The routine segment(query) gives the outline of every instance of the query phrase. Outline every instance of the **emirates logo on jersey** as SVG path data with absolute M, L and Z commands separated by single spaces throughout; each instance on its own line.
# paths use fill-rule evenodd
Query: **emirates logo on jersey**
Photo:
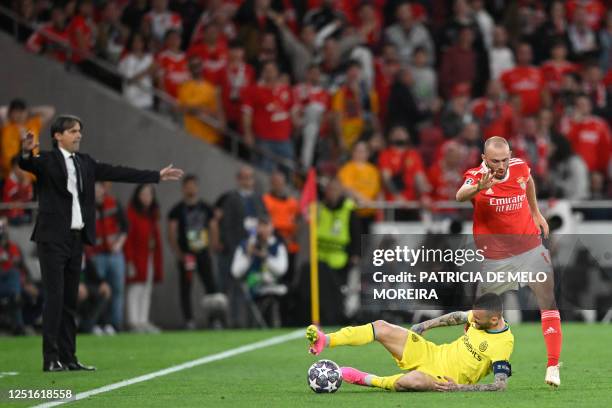
M 526 196 L 525 194 L 507 197 L 489 198 L 488 203 L 490 206 L 494 206 L 496 212 L 504 212 L 520 210 L 525 202 Z
M 520 186 L 524 191 L 526 188 L 526 182 L 527 182 L 526 178 L 521 176 L 516 179 L 516 181 Z

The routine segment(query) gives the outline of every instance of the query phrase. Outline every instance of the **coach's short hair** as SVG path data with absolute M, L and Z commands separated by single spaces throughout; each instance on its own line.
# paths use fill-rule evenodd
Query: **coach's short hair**
M 503 304 L 502 299 L 499 295 L 492 293 L 487 293 L 475 299 L 472 309 L 485 310 L 493 314 L 501 315 L 503 311 Z
M 51 137 L 53 141 L 54 147 L 57 142 L 54 137 L 55 133 L 62 133 L 72 127 L 77 123 L 79 124 L 82 131 L 83 127 L 82 121 L 78 116 L 63 114 L 65 115 L 60 115 L 56 117 L 51 125 L 50 130 Z

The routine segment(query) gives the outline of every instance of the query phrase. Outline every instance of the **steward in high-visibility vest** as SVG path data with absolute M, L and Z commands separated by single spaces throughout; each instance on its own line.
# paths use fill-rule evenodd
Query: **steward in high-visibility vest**
M 342 193 L 342 188 L 337 180 L 333 180 L 327 188 L 323 202 L 319 204 L 317 220 L 318 259 L 332 269 L 342 269 L 346 267 L 350 256 L 359 254 L 359 234 L 357 230 L 358 222 L 355 215 L 356 204 L 352 199 L 345 197 Z
M 352 199 L 345 197 L 342 186 L 337 179 L 332 179 L 326 187 L 323 201 L 318 205 L 317 224 L 317 237 L 318 247 L 321 324 L 341 324 L 345 320 L 343 304 L 344 304 L 342 288 L 347 282 L 348 272 L 352 263 L 360 255 L 360 223 L 355 211 L 356 205 Z

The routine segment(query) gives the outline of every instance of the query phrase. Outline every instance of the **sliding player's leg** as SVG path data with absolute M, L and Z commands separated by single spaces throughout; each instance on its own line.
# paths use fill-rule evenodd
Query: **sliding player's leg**
M 325 347 L 334 347 L 347 345 L 356 346 L 367 344 L 375 340 L 381 343 L 396 359 L 401 360 L 408 333 L 408 330 L 402 327 L 388 323 L 382 320 L 380 320 L 361 326 L 353 326 L 345 327 L 335 332 L 326 335 L 321 329 L 314 325 L 309 326 L 306 331 L 306 337 L 310 343 L 309 351 L 316 355 L 320 354 Z
M 363 372 L 351 367 L 341 367 L 343 380 L 349 383 L 359 385 L 379 388 L 394 391 L 424 391 L 433 390 L 435 379 L 431 376 L 425 373 L 418 371 L 413 371 L 406 373 L 399 374 L 391 376 L 378 376 L 369 373 Z

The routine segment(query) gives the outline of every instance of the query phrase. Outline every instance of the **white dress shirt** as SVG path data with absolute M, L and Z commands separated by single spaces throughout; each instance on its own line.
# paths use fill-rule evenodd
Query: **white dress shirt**
M 68 175 L 67 180 L 67 189 L 72 195 L 72 206 L 71 229 L 76 230 L 80 230 L 84 228 L 84 224 L 79 199 L 77 183 L 77 175 L 74 161 L 71 157 L 73 154 L 60 147 L 60 150 L 64 157 Z

